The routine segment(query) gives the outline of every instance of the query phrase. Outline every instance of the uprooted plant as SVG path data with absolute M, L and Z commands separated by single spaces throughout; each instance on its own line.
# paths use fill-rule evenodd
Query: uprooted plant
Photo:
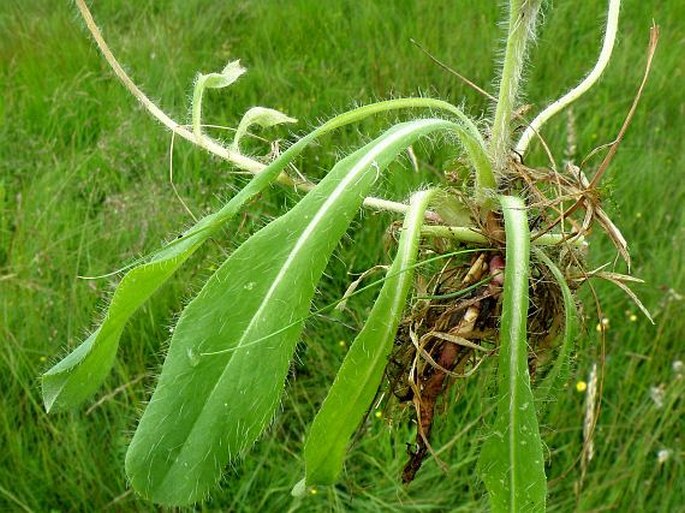
M 133 84 L 107 47 L 83 0 L 76 1 L 88 27 L 115 73 L 152 114 L 176 134 L 254 174 L 250 182 L 215 213 L 200 219 L 192 228 L 125 272 L 101 324 L 86 340 L 41 377 L 45 409 L 72 408 L 90 397 L 102 383 L 114 362 L 120 336 L 128 319 L 195 251 L 272 182 L 280 182 L 307 192 L 291 210 L 264 226 L 230 254 L 183 311 L 175 327 L 161 374 L 126 454 L 126 472 L 135 491 L 158 503 L 180 505 L 202 500 L 219 479 L 227 463 L 252 445 L 274 416 L 319 281 L 334 250 L 361 207 L 392 211 L 405 216 L 398 234 L 396 254 L 365 323 L 350 348 L 308 434 L 304 450 L 304 477 L 292 490 L 296 495 L 311 486 L 334 484 L 340 475 L 348 446 L 381 386 L 388 385 L 396 402 L 412 405 L 418 434 L 401 479 L 410 482 L 430 452 L 437 403 L 453 381 L 475 373 L 485 359 L 498 358 L 497 418 L 482 449 L 477 469 L 488 491 L 493 511 L 544 511 L 547 481 L 536 408 L 565 384 L 578 324 L 574 291 L 592 276 L 611 280 L 625 290 L 631 276 L 585 268 L 586 236 L 594 225 L 600 225 L 629 266 L 627 242 L 602 208 L 597 188 L 634 113 L 644 81 L 623 127 L 590 178 L 584 168 L 569 162 L 560 170 L 548 150 L 548 167 L 531 167 L 524 163 L 529 144 L 536 138 L 545 122 L 577 99 L 598 80 L 611 55 L 618 22 L 619 0 L 610 0 L 606 31 L 599 60 L 587 78 L 528 123 L 517 114 L 519 85 L 528 46 L 535 32 L 542 0 L 510 0 L 506 47 L 492 122 L 484 128 L 451 103 L 431 98 L 394 99 L 356 108 L 335 117 L 304 136 L 267 164 L 241 152 L 241 139 L 254 124 L 265 126 L 295 121 L 278 111 L 261 107 L 250 108 L 237 128 L 233 142 L 227 146 L 203 133 L 202 98 L 207 89 L 228 87 L 246 70 L 233 61 L 221 72 L 198 76 L 194 87 L 191 129 L 170 119 Z M 439 144 L 454 145 L 468 164 L 470 176 L 461 182 L 446 172 L 443 187 L 415 192 L 407 205 L 369 196 L 376 181 L 392 161 L 419 139 L 439 137 Z M 289 174 L 289 165 L 311 142 L 342 127 L 376 114 L 403 109 L 422 109 L 431 115 L 395 125 L 337 163 L 317 185 Z M 650 67 L 658 34 L 653 28 L 644 80 Z M 514 119 L 526 127 L 518 142 L 511 141 Z

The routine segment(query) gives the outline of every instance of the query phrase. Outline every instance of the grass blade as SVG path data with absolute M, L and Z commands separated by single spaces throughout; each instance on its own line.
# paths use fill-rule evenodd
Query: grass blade
M 306 473 L 305 486 L 334 484 L 340 474 L 350 439 L 363 419 L 379 387 L 397 329 L 413 279 L 413 269 L 417 256 L 421 228 L 423 224 L 424 214 L 433 191 L 422 191 L 413 196 L 404 224 L 396 256 L 388 272 L 383 286 L 362 330 L 355 339 L 346 356 L 331 388 L 312 425 L 304 450 Z
M 426 108 L 446 110 L 453 113 L 460 111 L 447 102 L 426 98 L 410 98 L 385 101 L 357 108 L 333 118 L 299 140 L 272 163 L 257 175 L 233 198 L 219 211 L 202 219 L 181 238 L 175 240 L 148 258 L 146 262 L 135 267 L 123 277 L 113 295 L 102 323 L 89 337 L 64 358 L 43 374 L 41 380 L 43 399 L 46 410 L 73 408 L 93 395 L 110 372 L 118 347 L 120 336 L 128 320 L 135 311 L 152 296 L 201 245 L 242 208 L 244 204 L 261 192 L 314 140 L 338 128 L 361 120 L 372 115 L 393 110 L 411 108 Z
M 176 327 L 158 385 L 141 419 L 126 456 L 126 470 L 133 486 L 139 493 L 159 503 L 181 505 L 200 500 L 220 477 L 222 468 L 234 457 L 253 443 L 272 419 L 283 389 L 289 366 L 318 282 L 331 255 L 377 176 L 401 151 L 420 137 L 435 131 L 454 128 L 454 123 L 442 120 L 426 119 L 398 125 L 374 141 L 338 163 L 322 182 L 290 211 L 252 236 L 227 259 L 183 312 Z
M 536 389 L 535 393 L 537 401 L 545 401 L 550 400 L 553 394 L 557 393 L 568 380 L 570 369 L 570 355 L 579 330 L 577 308 L 571 291 L 561 271 L 547 255 L 539 248 L 532 249 L 536 257 L 544 263 L 550 271 L 560 287 L 564 304 L 564 335 L 554 364 L 541 383 Z
M 530 237 L 525 206 L 522 200 L 515 197 L 504 196 L 500 198 L 504 213 L 506 238 L 506 261 L 500 339 L 498 380 L 499 384 L 498 413 L 490 436 L 485 442 L 479 458 L 478 471 L 488 490 L 492 512 L 497 513 L 508 513 L 543 512 L 545 508 L 546 482 L 541 441 L 527 363 L 527 327 Z

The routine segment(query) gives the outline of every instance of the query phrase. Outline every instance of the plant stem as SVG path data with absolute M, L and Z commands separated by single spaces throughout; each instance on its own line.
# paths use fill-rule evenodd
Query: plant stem
M 481 244 L 485 244 L 489 242 L 487 238 L 479 232 L 469 227 L 429 225 L 422 228 L 422 235 L 429 236 L 453 239 L 462 242 Z M 550 233 L 546 233 L 536 237 L 533 233 L 532 242 L 535 246 L 550 246 L 560 244 L 568 244 L 574 246 L 582 246 L 586 244 L 585 239 L 582 235 L 578 235 L 570 237 L 566 234 Z
M 141 91 L 128 75 L 118 61 L 107 44 L 84 0 L 75 0 L 86 25 L 103 55 L 117 77 L 129 91 L 145 108 L 150 114 L 175 134 L 246 171 L 257 175 L 266 165 L 225 146 L 204 134 L 196 135 L 198 128 L 191 130 L 171 118 Z M 482 141 L 475 125 L 459 108 L 447 102 L 430 98 L 406 98 L 380 102 L 364 107 L 364 115 L 358 119 L 378 113 L 394 110 L 419 108 L 441 110 L 447 111 L 455 116 L 463 123 L 466 133 L 472 135 L 475 141 Z M 388 211 L 405 214 L 408 210 L 408 205 L 380 198 L 368 197 L 363 201 L 364 206 L 375 210 Z M 311 190 L 314 185 L 308 182 L 291 178 L 283 172 L 276 180 L 283 185 L 295 188 L 303 192 Z M 477 180 L 487 180 L 489 163 L 483 163 L 484 171 L 477 173 Z M 196 98 L 193 104 L 195 109 L 201 109 L 201 102 Z M 193 115 L 193 119 L 200 118 L 199 113 Z M 427 217 L 431 217 L 434 213 L 428 212 Z M 477 143 L 471 150 L 477 150 Z M 350 117 L 356 117 L 353 112 Z
M 579 98 L 595 84 L 606 68 L 611 56 L 616 38 L 621 0 L 609 0 L 606 29 L 602 48 L 598 59 L 594 67 L 586 77 L 576 86 L 544 109 L 527 127 L 516 146 L 516 151 L 522 155 L 526 152 L 529 144 L 535 135 L 549 119 Z
M 534 38 L 534 31 L 538 12 L 541 4 L 541 0 L 510 0 L 508 32 L 504 61 L 502 67 L 498 99 L 492 129 L 492 138 L 490 148 L 490 153 L 496 174 L 501 175 L 504 170 L 509 153 L 511 136 L 510 125 L 518 94 L 520 81 L 525 60 L 527 43 Z
M 116 75 L 137 100 L 145 107 L 148 112 L 170 130 L 179 136 L 232 163 L 241 169 L 255 173 L 264 168 L 263 164 L 240 153 L 226 148 L 218 142 L 207 136 L 198 137 L 191 131 L 171 118 L 146 96 L 136 85 L 126 73 L 115 57 L 106 43 L 90 12 L 84 0 L 76 0 L 76 4 L 89 30 L 108 63 Z
M 201 144 L 202 138 L 203 138 L 201 120 L 202 106 L 202 101 L 205 87 L 204 83 L 206 79 L 204 75 L 199 74 L 194 85 L 192 105 L 192 114 L 191 116 L 193 132 L 196 138 L 196 141 Z

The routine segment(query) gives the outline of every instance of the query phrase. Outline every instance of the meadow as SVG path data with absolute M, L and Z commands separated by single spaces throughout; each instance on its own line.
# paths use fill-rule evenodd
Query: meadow
M 275 186 L 252 203 L 244 216 L 228 225 L 223 235 L 198 253 L 133 319 L 124 333 L 117 363 L 103 390 L 81 410 L 47 415 L 41 402 L 38 376 L 92 327 L 117 278 L 85 280 L 78 277 L 104 275 L 159 247 L 193 222 L 169 181 L 170 135 L 141 108 L 107 68 L 70 2 L 4 0 L 0 6 L 0 461 L 0 511 L 48 512 L 156 510 L 128 490 L 123 468 L 125 449 L 161 364 L 170 327 L 190 295 L 240 241 L 300 196 Z M 567 149 L 569 130 L 575 135 L 577 161 L 615 137 L 631 104 L 643 73 L 649 28 L 653 19 L 661 26 L 661 39 L 650 80 L 637 112 L 601 189 L 604 204 L 630 243 L 634 274 L 646 282 L 635 289 L 657 323 L 652 326 L 621 291 L 607 283 L 594 283 L 602 313 L 585 290 L 585 325 L 569 386 L 540 418 L 548 462 L 549 511 L 685 512 L 685 369 L 685 279 L 685 90 L 682 86 L 685 6 L 681 1 L 646 2 L 624 1 L 615 56 L 599 85 L 575 105 L 573 129 L 564 114 L 546 126 L 544 136 L 560 161 Z M 189 120 L 189 96 L 195 72 L 220 70 L 228 60 L 240 58 L 249 73 L 227 91 L 207 94 L 204 120 L 231 128 L 249 106 L 272 106 L 299 120 L 292 133 L 300 133 L 350 106 L 385 98 L 425 94 L 465 104 L 469 113 L 487 115 L 490 101 L 435 64 L 410 41 L 411 37 L 468 78 L 490 91 L 503 30 L 496 25 L 503 8 L 495 1 L 353 0 L 232 1 L 162 0 L 152 3 L 102 0 L 91 7 L 111 47 L 136 82 L 175 119 Z M 349 316 L 310 320 L 277 420 L 249 454 L 227 471 L 220 490 L 196 511 L 484 511 L 484 490 L 475 473 L 489 369 L 458 385 L 441 412 L 434 443 L 445 469 L 430 459 L 408 488 L 398 481 L 412 429 L 400 422 L 391 425 L 386 411 L 372 412 L 350 455 L 342 483 L 304 498 L 292 498 L 289 491 L 302 474 L 302 440 L 350 341 L 362 324 L 367 303 L 354 299 Z M 527 73 L 527 102 L 535 111 L 576 83 L 594 65 L 601 36 L 605 2 L 557 2 L 546 6 L 546 18 Z M 247 179 L 226 164 L 178 140 L 173 147 L 173 184 L 190 211 L 198 215 L 219 207 Z M 338 298 L 354 276 L 389 257 L 380 241 L 394 216 L 367 211 L 354 225 L 355 236 L 340 247 L 326 273 L 326 284 L 316 302 L 324 305 Z M 382 185 L 384 195 L 400 200 L 417 184 L 433 180 L 454 165 L 451 156 L 426 145 L 416 148 L 420 173 L 402 165 Z M 583 447 L 584 394 L 577 390 L 596 362 L 602 371 L 602 406 L 594 437 L 595 453 L 581 484 L 578 459 Z M 341 153 L 365 140 L 358 129 L 344 129 L 307 152 L 297 166 L 307 176 L 320 178 Z M 615 261 L 615 251 L 599 231 L 591 239 L 592 266 Z M 387 126 L 394 118 L 380 117 L 363 123 L 369 131 Z M 293 140 L 286 128 L 265 131 L 269 137 Z M 540 150 L 531 155 L 529 164 L 545 164 Z M 597 315 L 607 319 L 603 344 Z M 269 151 L 256 141 L 255 152 Z

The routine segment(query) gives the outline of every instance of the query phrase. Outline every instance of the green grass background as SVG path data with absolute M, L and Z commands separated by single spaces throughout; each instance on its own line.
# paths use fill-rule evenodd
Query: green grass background
M 104 274 L 153 249 L 192 221 L 168 185 L 168 134 L 142 110 L 108 70 L 70 3 L 44 0 L 4 0 L 0 5 L 0 426 L 0 511 L 156 511 L 128 490 L 122 464 L 126 446 L 163 357 L 168 330 L 183 305 L 223 256 L 248 234 L 237 226 L 258 227 L 297 197 L 276 188 L 256 200 L 245 215 L 197 256 L 135 316 L 123 336 L 117 365 L 100 394 L 80 411 L 47 416 L 41 405 L 38 376 L 92 327 L 116 280 L 82 281 L 76 276 Z M 600 84 L 575 107 L 580 157 L 616 135 L 642 75 L 649 26 L 655 18 L 663 34 L 648 89 L 605 182 L 606 203 L 631 245 L 635 274 L 647 281 L 638 291 L 658 324 L 629 320 L 636 309 L 621 292 L 601 283 L 596 286 L 608 325 L 603 403 L 595 439 L 595 454 L 581 490 L 576 494 L 584 399 L 573 387 L 601 357 L 594 305 L 586 294 L 587 334 L 582 338 L 571 384 L 540 419 L 548 457 L 549 511 L 685 512 L 684 405 L 685 378 L 674 373 L 672 362 L 685 359 L 685 271 L 685 185 L 684 2 L 625 0 L 614 58 Z M 342 0 L 238 1 L 160 0 L 153 2 L 96 1 L 92 9 L 115 53 L 142 88 L 176 119 L 188 120 L 189 92 L 195 72 L 219 70 L 229 59 L 240 58 L 250 72 L 227 92 L 209 92 L 205 103 L 206 121 L 235 127 L 245 109 L 256 104 L 278 108 L 301 120 L 294 130 L 300 133 L 350 106 L 392 96 L 430 94 L 464 104 L 475 116 L 488 115 L 488 101 L 433 64 L 408 41 L 412 36 L 466 76 L 490 90 L 494 82 L 493 56 L 501 50 L 500 2 L 468 0 Z M 288 494 L 302 473 L 303 436 L 345 352 L 339 341 L 351 341 L 368 305 L 356 300 L 344 323 L 315 318 L 310 324 L 278 416 L 270 430 L 246 457 L 232 466 L 213 498 L 197 511 L 484 511 L 487 503 L 475 472 L 489 372 L 459 385 L 437 424 L 434 442 L 447 471 L 430 460 L 409 488 L 397 483 L 410 428 L 372 417 L 352 451 L 341 484 L 298 501 Z M 536 109 L 570 87 L 592 66 L 598 49 L 605 2 L 556 1 L 548 8 L 529 72 L 526 100 Z M 175 184 L 192 211 L 202 213 L 217 207 L 245 181 L 227 165 L 181 142 L 174 151 Z M 320 301 L 335 299 L 349 280 L 347 272 L 359 272 L 388 257 L 380 241 L 391 216 L 366 213 L 333 262 Z M 298 164 L 309 176 L 320 176 L 341 152 L 388 125 L 388 118 L 367 122 L 329 138 Z M 428 145 L 420 150 L 424 176 L 399 169 L 403 179 L 386 183 L 387 194 L 402 198 L 409 186 L 437 176 L 453 156 Z M 560 161 L 565 145 L 565 116 L 547 126 L 544 132 Z M 592 259 L 597 265 L 614 259 L 610 245 L 599 232 L 592 239 Z M 665 390 L 661 408 L 650 397 L 651 386 Z M 672 451 L 664 464 L 656 461 L 659 450 Z M 285 130 L 272 130 L 268 137 L 289 137 Z M 545 164 L 537 153 L 529 163 Z

